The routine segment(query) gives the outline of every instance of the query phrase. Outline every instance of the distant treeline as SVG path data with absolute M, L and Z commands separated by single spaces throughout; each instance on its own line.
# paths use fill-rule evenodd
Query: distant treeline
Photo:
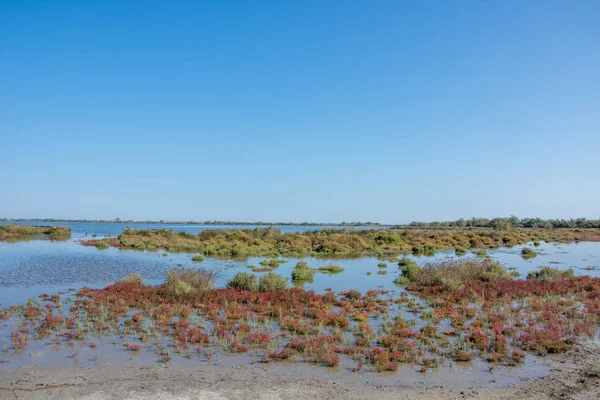
M 512 228 L 600 228 L 600 219 L 593 220 L 584 218 L 568 219 L 519 218 L 515 216 L 507 218 L 495 218 L 491 219 L 483 218 L 461 219 L 454 221 L 436 222 L 412 222 L 407 225 L 399 225 L 394 228 L 404 228 L 408 227 L 421 228 L 442 228 L 446 227 L 450 228 L 463 227 L 491 228 L 501 230 Z
M 250 225 L 263 226 L 382 226 L 382 224 L 374 222 L 352 222 L 330 223 L 319 223 L 303 222 L 299 223 L 293 222 L 268 222 L 260 221 L 252 222 L 230 221 L 182 221 L 150 220 L 124 220 L 117 218 L 110 220 L 78 219 L 37 218 L 22 218 L 16 219 L 12 218 L 0 218 L 0 221 L 21 222 L 32 222 L 32 221 L 49 223 L 54 222 L 92 223 L 115 223 L 138 224 L 146 224 L 201 225 L 237 225 L 246 226 Z

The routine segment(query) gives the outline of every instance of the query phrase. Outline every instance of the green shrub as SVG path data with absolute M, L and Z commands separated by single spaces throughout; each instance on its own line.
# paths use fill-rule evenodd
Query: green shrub
M 436 248 L 435 245 L 431 244 L 427 243 L 429 244 L 425 244 L 423 250 L 424 255 L 429 256 L 433 256 L 435 253 Z
M 126 283 L 130 284 L 143 285 L 143 279 L 140 275 L 136 274 L 130 274 L 117 281 L 120 283 Z
M 387 263 L 385 263 L 381 262 L 383 263 L 378 263 L 378 268 L 382 269 L 387 268 L 388 264 L 387 266 Z
M 284 290 L 288 288 L 288 282 L 286 278 L 273 272 L 270 272 L 260 277 L 259 280 L 258 290 L 261 292 L 273 292 L 281 290 Z
M 238 272 L 231 280 L 227 282 L 226 287 L 229 289 L 236 289 L 250 291 L 258 291 L 258 285 L 257 281 L 256 276 L 246 272 Z
M 167 285 L 167 289 L 168 293 L 174 296 L 179 297 L 190 295 L 194 290 L 190 283 L 177 279 L 175 280 L 171 280 Z
M 266 259 L 261 261 L 260 264 L 261 265 L 267 267 L 273 268 L 277 268 L 282 264 L 286 262 L 286 260 L 273 258 L 274 259 Z
M 481 258 L 488 257 L 489 255 L 485 249 L 479 249 L 475 254 L 476 256 Z
M 204 261 L 204 257 L 200 255 L 197 255 L 192 257 L 192 261 L 196 262 L 200 262 Z
M 175 268 L 169 272 L 165 286 L 167 292 L 173 295 L 179 296 L 211 290 L 215 288 L 215 281 L 219 273 L 219 270 L 210 270 L 201 268 L 197 269 L 193 269 L 180 267 L 179 268 Z
M 403 257 L 398 264 L 401 272 L 401 276 L 405 278 L 409 281 L 413 281 L 415 279 L 416 275 L 420 270 L 420 267 L 412 260 L 407 257 Z
M 571 267 L 567 270 L 562 270 L 554 268 L 548 267 L 544 267 L 537 271 L 532 271 L 527 274 L 527 279 L 538 279 L 542 280 L 549 281 L 561 278 L 574 277 L 574 271 Z
M 317 269 L 311 268 L 310 269 L 306 263 L 302 261 L 297 263 L 297 264 L 291 273 L 292 281 L 295 284 L 312 283 L 313 281 L 314 275 Z
M 405 286 L 409 284 L 410 284 L 410 280 L 407 277 L 403 276 L 399 276 L 393 280 L 393 283 L 400 286 Z
M 521 252 L 522 257 L 525 258 L 532 258 L 536 256 L 537 256 L 537 254 L 534 250 L 530 249 L 532 248 L 524 247 Z
M 420 286 L 433 286 L 442 285 L 448 289 L 453 290 L 468 282 L 475 281 L 492 281 L 505 279 L 509 279 L 510 275 L 502 265 L 497 262 L 486 259 L 468 259 L 464 260 L 445 260 L 429 263 L 415 273 L 414 278 L 409 281 Z
M 459 247 L 455 248 L 455 253 L 457 256 L 461 256 L 466 254 L 467 252 L 468 251 L 464 248 L 462 247 Z
M 108 243 L 104 241 L 101 241 L 96 244 L 96 248 L 100 250 L 104 250 L 109 248 L 109 244 Z
M 331 274 L 335 274 L 340 273 L 344 271 L 344 268 L 334 265 L 325 265 L 327 266 L 323 266 L 318 269 L 321 272 Z

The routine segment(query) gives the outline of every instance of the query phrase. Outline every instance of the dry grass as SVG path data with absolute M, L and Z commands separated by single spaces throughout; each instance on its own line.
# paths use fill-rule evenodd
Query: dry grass
M 504 279 L 510 279 L 510 275 L 500 263 L 486 259 L 477 259 L 476 258 L 463 260 L 445 260 L 428 263 L 422 268 L 411 272 L 411 283 L 421 286 L 436 286 L 440 285 L 452 290 L 457 288 L 466 283 L 473 281 L 478 281 L 487 282 Z
M 181 268 L 174 268 L 169 274 L 165 286 L 168 293 L 175 296 L 182 296 L 194 294 L 214 289 L 215 287 L 215 282 L 220 272 L 219 270 L 211 270 L 202 268 L 194 269 L 179 267 Z

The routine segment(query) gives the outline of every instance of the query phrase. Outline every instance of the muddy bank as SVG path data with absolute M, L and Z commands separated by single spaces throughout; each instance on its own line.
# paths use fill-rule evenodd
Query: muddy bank
M 239 367 L 200 366 L 196 367 L 170 366 L 135 366 L 107 365 L 90 368 L 48 368 L 26 367 L 4 371 L 0 375 L 0 399 L 200 399 L 327 399 L 416 399 L 420 400 L 441 399 L 600 399 L 600 383 L 597 354 L 600 350 L 600 345 L 587 345 L 577 347 L 566 354 L 546 359 L 551 372 L 551 376 L 514 387 L 493 388 L 487 387 L 451 387 L 451 381 L 446 385 L 428 386 L 426 375 L 422 387 L 410 387 L 360 384 L 344 379 L 323 379 L 315 369 L 315 377 L 299 377 L 280 372 L 275 373 L 256 365 Z

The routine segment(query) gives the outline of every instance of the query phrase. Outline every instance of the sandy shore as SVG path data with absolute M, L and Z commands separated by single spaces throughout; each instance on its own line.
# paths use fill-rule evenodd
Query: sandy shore
M 348 399 L 414 399 L 418 400 L 451 399 L 600 399 L 600 378 L 594 375 L 593 365 L 598 366 L 599 345 L 587 345 L 577 347 L 565 355 L 546 358 L 552 373 L 548 377 L 513 388 L 461 388 L 440 386 L 419 388 L 409 387 L 375 386 L 354 383 L 347 380 L 308 379 L 283 373 L 274 373 L 258 366 L 233 367 L 204 366 L 194 367 L 172 366 L 102 366 L 91 368 L 48 368 L 24 367 L 0 372 L 0 399 L 157 399 L 241 399 L 245 400 L 298 399 L 325 400 Z

